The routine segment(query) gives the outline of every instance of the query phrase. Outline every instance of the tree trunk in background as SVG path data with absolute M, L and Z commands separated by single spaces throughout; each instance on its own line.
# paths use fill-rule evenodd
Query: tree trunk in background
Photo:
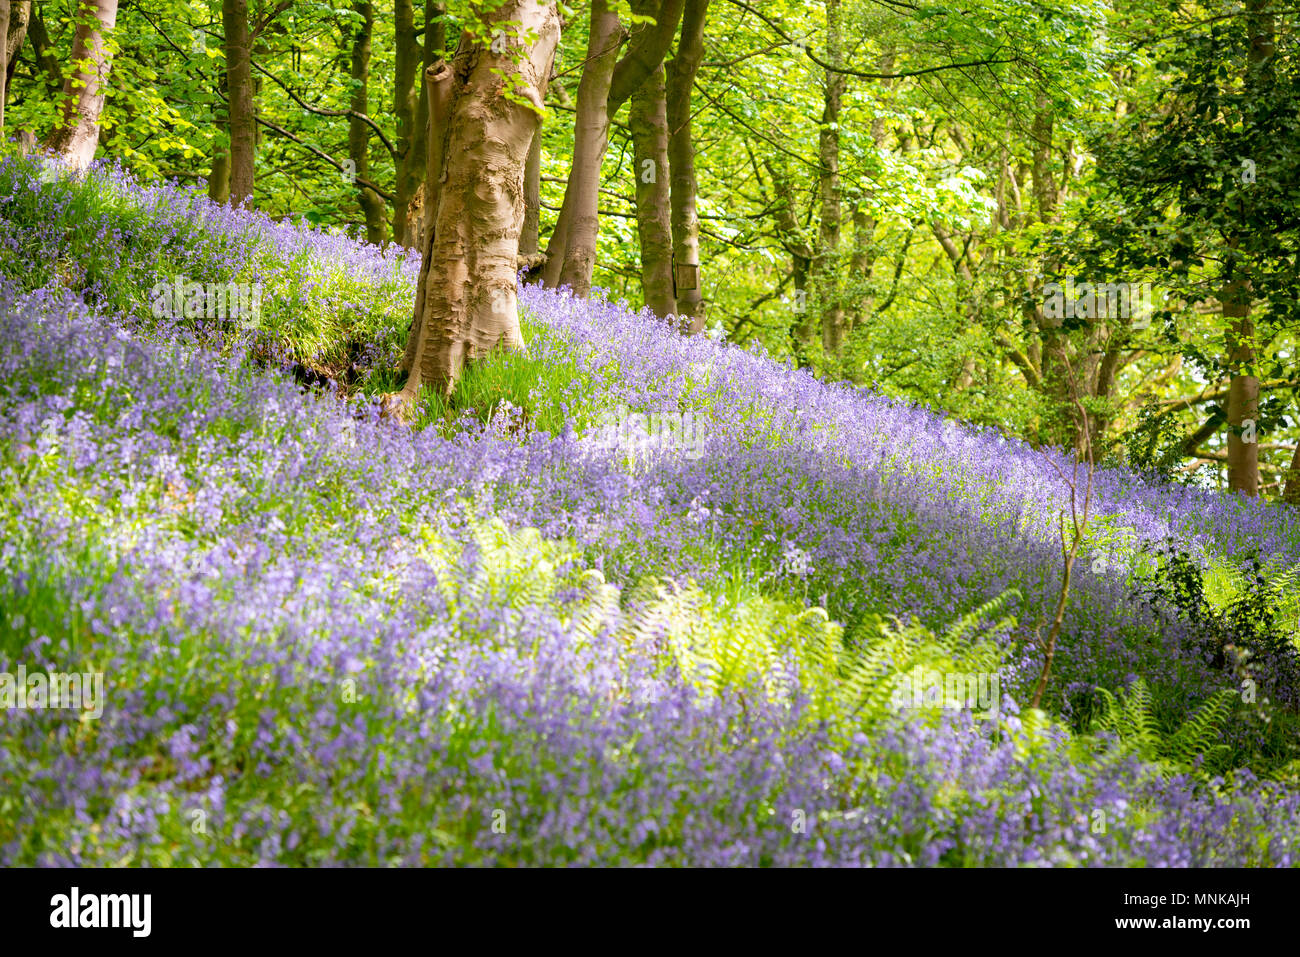
M 525 167 L 524 194 L 524 216 L 521 228 L 518 259 L 519 265 L 523 273 L 521 281 L 528 286 L 541 282 L 547 257 L 542 251 L 540 243 L 541 209 L 541 174 L 543 145 L 543 124 L 539 123 L 531 141 Z M 547 68 L 548 84 L 550 74 L 554 67 L 554 52 Z
M 773 211 L 778 239 L 791 256 L 793 283 L 792 302 L 796 317 L 791 326 L 791 347 L 797 363 L 802 367 L 809 364 L 808 350 L 812 343 L 814 331 L 807 302 L 807 285 L 815 252 L 802 236 L 792 198 L 795 194 L 793 185 L 785 171 L 768 158 L 762 161 L 773 181 Z
M 877 222 L 873 216 L 861 208 L 856 208 L 852 215 L 854 234 L 854 250 L 851 266 L 854 283 L 868 283 L 873 275 L 876 257 L 874 239 Z M 851 295 L 852 308 L 846 317 L 845 333 L 850 333 L 861 325 L 874 310 L 874 297 L 868 288 L 859 288 Z
M 534 282 L 539 274 L 539 268 L 545 259 L 540 252 L 541 169 L 542 147 L 542 128 L 540 124 L 530 144 L 525 170 L 524 218 L 522 223 L 519 250 L 519 256 L 526 273 L 524 282 Z
M 562 269 L 569 232 L 569 227 L 573 206 L 568 200 L 569 192 L 566 184 L 565 199 L 558 214 L 547 244 L 545 260 L 540 269 L 539 279 L 544 286 L 553 289 L 558 287 L 560 273 Z M 571 169 L 570 180 L 573 174 Z
M 372 3 L 364 0 L 355 4 L 354 9 L 363 18 L 352 38 L 351 71 L 352 86 L 351 111 L 369 116 L 368 97 L 368 85 L 374 17 Z M 386 206 L 383 199 L 370 188 L 358 185 L 360 200 L 366 222 L 367 242 L 381 246 L 388 234 L 388 225 L 385 218 Z M 357 178 L 369 178 L 368 160 L 370 129 L 357 115 L 349 116 L 349 155 Z
M 3 142 L 3 136 L 5 117 L 5 102 L 7 98 L 8 87 L 7 78 L 10 61 L 8 55 L 8 38 L 10 30 L 12 10 L 10 0 L 0 0 L 0 37 L 5 38 L 5 42 L 0 48 L 0 56 L 5 60 L 0 65 L 0 142 Z
M 1254 323 L 1250 317 L 1252 294 L 1251 282 L 1241 275 L 1242 263 L 1229 258 L 1227 282 L 1220 297 L 1223 317 L 1229 320 L 1228 344 L 1230 377 L 1227 413 L 1228 421 L 1227 460 L 1229 489 L 1254 498 L 1259 492 L 1259 453 L 1258 415 L 1260 384 L 1255 374 Z M 1256 97 L 1269 61 L 1275 53 L 1274 23 L 1269 0 L 1247 0 L 1247 9 L 1250 43 L 1243 92 L 1248 100 Z M 1239 244 L 1239 237 L 1231 236 L 1227 245 L 1235 252 Z M 1249 431 L 1243 435 L 1243 423 L 1249 423 Z
M 599 228 L 598 204 L 601 168 L 607 147 L 610 122 L 607 110 L 607 100 L 619 45 L 621 28 L 615 5 L 607 0 L 593 0 L 587 58 L 577 92 L 573 165 L 566 189 L 565 206 L 571 206 L 562 257 L 548 263 L 544 273 L 548 286 L 569 285 L 575 296 L 584 297 L 589 293 L 596 259 Z
M 226 84 L 226 76 L 223 70 L 217 81 L 222 102 L 217 105 L 214 118 L 217 126 L 225 130 L 227 140 L 225 146 L 214 146 L 211 159 L 211 169 L 208 179 L 207 189 L 209 198 L 214 202 L 224 205 L 229 203 L 231 170 L 229 146 L 229 96 Z
M 633 12 L 655 18 L 655 23 L 642 26 L 631 36 L 627 51 L 615 66 L 606 105 L 608 115 L 611 121 L 625 102 L 642 86 L 663 63 L 677 33 L 684 7 L 684 0 L 638 0 L 631 4 Z
M 208 196 L 212 201 L 223 205 L 229 203 L 230 193 L 230 156 L 228 150 L 220 149 L 213 153 L 212 162 L 212 168 L 208 178 Z
M 429 86 L 427 82 L 420 82 L 415 121 L 416 138 L 414 142 L 412 166 L 420 172 L 421 180 L 407 207 L 403 245 L 423 250 L 425 232 L 430 216 L 425 198 L 429 156 L 429 141 L 428 130 L 430 121 Z M 443 64 L 446 47 L 446 5 L 442 3 L 425 2 L 425 43 L 423 51 L 423 76 L 427 79 L 431 71 Z
M 685 0 L 639 0 L 633 6 L 634 12 L 656 17 L 654 24 L 641 26 L 632 36 L 626 54 L 614 64 L 605 103 L 605 112 L 611 123 L 621 107 L 651 76 L 659 67 L 672 44 Z M 566 193 L 549 241 L 541 278 L 550 287 L 556 286 L 562 271 L 576 205 L 581 194 L 566 187 Z M 575 142 L 577 138 L 577 120 L 575 120 Z
M 6 92 L 14 74 L 19 52 L 27 35 L 31 18 L 31 0 L 14 0 L 10 5 L 11 10 L 8 28 L 6 32 L 5 59 L 6 67 L 5 74 Z
M 1227 409 L 1228 431 L 1227 447 L 1228 489 L 1253 497 L 1258 495 L 1259 486 L 1258 443 L 1257 427 L 1258 423 L 1259 379 L 1245 370 L 1251 368 L 1255 357 L 1253 348 L 1254 324 L 1249 315 L 1251 307 L 1249 285 L 1242 280 L 1235 280 L 1226 286 L 1221 299 L 1223 316 L 1232 322 L 1228 338 L 1231 374 Z M 1249 434 L 1243 434 L 1243 423 L 1249 423 Z
M 38 65 L 46 80 L 50 94 L 56 98 L 63 86 L 63 79 L 57 58 L 54 54 L 52 44 L 38 10 L 33 10 L 30 18 L 29 29 L 32 39 L 33 52 Z
M 875 234 L 878 224 L 874 214 L 855 204 L 852 216 L 854 235 L 854 250 L 851 265 L 851 274 L 855 287 L 850 298 L 851 305 L 846 318 L 845 333 L 849 334 L 875 311 L 874 297 L 868 285 L 873 275 L 877 254 Z M 886 119 L 878 112 L 871 121 L 872 142 L 877 151 L 884 148 L 886 136 Z M 896 53 L 891 47 L 880 56 L 878 72 L 888 74 L 893 72 Z M 860 203 L 873 203 L 876 191 L 873 186 L 868 186 Z M 885 81 L 886 87 L 892 89 L 895 81 Z
M 424 130 L 416 124 L 421 87 L 417 87 L 416 74 L 421 62 L 422 53 L 415 29 L 415 0 L 395 0 L 394 15 L 395 66 L 393 108 L 396 130 L 395 193 L 392 233 L 394 242 L 400 245 L 415 246 L 419 235 L 408 236 L 408 221 L 411 206 L 423 177 L 422 167 Z
M 446 4 L 426 1 L 423 49 L 419 44 L 414 23 L 414 0 L 396 0 L 396 56 L 394 110 L 397 121 L 396 185 L 393 224 L 393 242 L 413 248 L 423 248 L 422 237 L 425 201 L 422 189 L 427 161 L 427 128 L 429 120 L 428 87 L 424 82 L 417 82 L 417 71 L 421 76 L 442 61 L 446 44 L 445 22 Z
M 656 314 L 664 318 L 677 312 L 673 272 L 672 216 L 665 57 L 677 35 L 685 4 L 683 0 L 640 0 L 632 5 L 634 13 L 655 17 L 655 24 L 642 27 L 632 40 L 627 53 L 616 66 L 606 109 L 612 119 L 624 100 L 630 97 L 629 126 L 633 137 L 637 216 L 643 296 L 646 305 Z
M 435 224 L 447 136 L 447 128 L 453 85 L 453 73 L 445 62 L 439 61 L 424 70 L 424 99 L 427 105 L 428 117 L 425 134 L 425 177 L 419 191 L 425 202 L 418 224 L 413 223 L 411 227 L 421 237 L 423 252 L 414 312 L 404 356 L 400 368 L 401 373 L 408 374 L 416 367 L 417 354 L 420 347 L 426 295 L 427 279 L 432 257 L 432 235 Z
M 676 54 L 667 65 L 667 115 L 669 130 L 669 164 L 671 176 L 671 218 L 673 238 L 675 293 L 678 314 L 687 320 L 690 333 L 697 333 L 703 329 L 705 320 L 699 269 L 699 229 L 696 205 L 697 189 L 691 121 L 692 86 L 703 54 L 703 36 L 709 0 L 686 0 L 683 13 L 681 32 Z
M 1300 444 L 1298 444 L 1286 474 L 1283 501 L 1292 505 L 1300 505 Z
M 666 317 L 677 312 L 676 300 L 673 294 L 670 177 L 668 158 L 668 131 L 666 97 L 666 69 L 659 63 L 632 96 L 629 117 L 634 149 L 634 169 L 637 223 L 640 249 L 641 282 L 645 304 L 658 316 Z M 637 14 L 652 15 L 660 5 L 654 0 L 640 0 L 632 5 Z
M 840 295 L 838 261 L 842 219 L 839 151 L 840 147 L 839 126 L 842 101 L 846 86 L 846 76 L 827 69 L 825 74 L 824 106 L 819 139 L 819 162 L 820 220 L 816 283 L 821 310 L 821 328 L 823 348 L 829 357 L 839 357 L 844 333 L 845 315 Z M 827 61 L 837 67 L 842 61 L 842 45 L 840 23 L 840 0 L 825 0 L 827 26 Z
M 446 83 L 448 104 L 441 174 L 433 174 L 435 155 L 431 149 L 429 178 L 438 195 L 428 199 L 434 218 L 425 243 L 429 266 L 424 277 L 420 319 L 411 332 L 416 341 L 407 383 L 393 401 L 401 415 L 410 412 L 423 382 L 449 396 L 465 362 L 482 358 L 496 348 L 523 349 L 516 300 L 517 255 L 524 210 L 524 175 L 528 151 L 541 119 L 552 60 L 559 39 L 560 23 L 556 4 L 541 5 L 535 0 L 508 0 L 486 17 L 489 36 L 497 25 L 516 24 L 509 32 L 537 38 L 516 64 L 511 56 L 522 40 L 511 37 L 511 50 L 498 54 L 463 37 Z M 516 77 L 515 92 L 529 100 L 530 106 L 503 97 L 504 78 Z
M 60 122 L 49 138 L 47 146 L 61 157 L 68 166 L 77 170 L 86 168 L 93 160 L 99 136 L 99 119 L 105 97 L 107 80 L 111 64 L 111 55 L 107 47 L 106 37 L 115 27 L 118 0 L 79 0 L 69 72 L 63 88 L 63 108 Z
M 1087 433 L 1075 419 L 1072 395 L 1076 390 L 1082 395 L 1082 378 L 1071 374 L 1069 337 L 1061 319 L 1046 316 L 1040 302 L 1022 307 L 1027 321 L 1037 331 L 1041 344 L 1041 392 L 1048 397 L 1050 410 L 1036 437 L 1044 444 L 1060 445 L 1082 453 Z M 1055 117 L 1048 96 L 1039 93 L 1030 137 L 1033 143 L 1031 181 L 1038 222 L 1049 226 L 1058 222 L 1062 191 L 1052 172 L 1055 128 Z M 1049 260 L 1043 267 L 1046 274 L 1055 274 L 1059 267 L 1059 260 Z M 1041 291 L 1031 278 L 1030 289 L 1036 294 Z
M 222 16 L 225 35 L 226 79 L 230 136 L 229 163 L 230 167 L 229 200 L 232 206 L 252 205 L 254 188 L 254 159 L 256 139 L 249 24 L 247 0 L 222 0 Z

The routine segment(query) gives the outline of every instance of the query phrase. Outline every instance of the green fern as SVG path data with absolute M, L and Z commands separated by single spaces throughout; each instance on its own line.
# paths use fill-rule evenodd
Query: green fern
M 1164 734 L 1154 711 L 1154 701 L 1145 682 L 1140 678 L 1117 697 L 1105 689 L 1097 689 L 1102 701 L 1101 712 L 1094 723 L 1094 732 L 1108 732 L 1116 737 L 1110 754 L 1115 757 L 1135 757 L 1153 766 L 1161 775 L 1195 772 L 1208 773 L 1217 768 L 1230 749 L 1219 741 L 1224 727 L 1232 712 L 1237 693 L 1235 689 L 1223 689 L 1211 697 L 1172 734 Z
M 604 576 L 598 569 L 587 569 L 579 577 L 584 590 L 582 596 L 576 601 L 565 619 L 570 628 L 587 641 L 594 641 L 609 622 L 619 620 L 620 593 L 617 587 L 606 583 Z
M 544 540 L 534 528 L 511 529 L 499 519 L 478 519 L 468 507 L 463 512 L 476 558 L 467 575 L 465 548 L 456 538 L 426 525 L 416 531 L 413 556 L 433 567 L 452 619 L 480 629 L 475 611 L 485 606 L 520 613 L 531 607 L 553 609 L 581 641 L 593 642 L 612 631 L 625 646 L 652 655 L 665 669 L 673 668 L 703 696 L 759 694 L 774 703 L 793 707 L 797 696 L 805 705 L 804 718 L 845 736 L 872 728 L 896 712 L 899 681 L 921 669 L 949 673 L 996 673 L 1000 660 L 998 648 L 984 636 L 1013 622 L 1002 615 L 1015 593 L 1008 593 L 961 617 L 938 636 L 919 624 L 881 623 L 876 634 L 859 634 L 852 645 L 846 643 L 843 626 L 831 620 L 823 607 L 808 608 L 757 592 L 711 595 L 694 584 L 647 577 L 623 594 L 594 569 L 580 570 L 573 542 Z M 507 615 L 482 640 L 495 642 L 528 639 L 510 624 L 523 617 Z M 400 563 L 381 579 L 394 587 L 401 577 Z M 573 586 L 577 595 L 560 600 L 560 594 Z
M 874 638 L 848 647 L 843 628 L 818 607 L 805 609 L 764 596 L 712 599 L 695 586 L 652 580 L 639 584 L 630 596 L 634 610 L 627 620 L 628 641 L 661 643 L 681 673 L 702 695 L 759 692 L 776 702 L 792 704 L 796 690 L 806 702 L 807 718 L 847 733 L 869 729 L 897 710 L 896 697 L 899 679 L 921 668 L 947 673 L 995 673 L 1000 662 L 997 646 L 974 635 L 1007 606 L 1014 592 L 989 602 L 954 623 L 939 637 L 919 624 L 882 628 Z M 1005 628 L 1012 620 L 1003 617 L 991 629 Z

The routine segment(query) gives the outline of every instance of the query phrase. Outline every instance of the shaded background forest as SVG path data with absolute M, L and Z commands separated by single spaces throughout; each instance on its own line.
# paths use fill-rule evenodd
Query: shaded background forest
M 1297 76 L 1292 13 L 1258 0 L 1242 5 L 977 1 L 960 7 L 898 0 L 746 3 L 736 0 L 639 2 L 567 6 L 536 157 L 537 209 L 526 220 L 520 252 L 540 263 L 556 225 L 584 122 L 593 118 L 579 86 L 613 70 L 607 150 L 597 158 L 599 235 L 590 283 L 634 304 L 688 315 L 685 326 L 756 345 L 829 378 L 845 378 L 1041 444 L 1065 445 L 1173 479 L 1298 500 L 1296 402 Z M 417 244 L 427 105 L 422 70 L 455 50 L 462 29 L 455 3 L 123 2 L 108 41 L 113 58 L 98 154 L 148 178 L 174 178 L 236 203 L 249 191 L 239 131 L 252 129 L 251 203 L 269 214 L 345 230 L 376 243 Z M 12 3 L 6 134 L 50 135 L 64 94 L 78 2 Z M 1077 282 L 1151 284 L 1157 305 L 1149 321 L 1082 315 L 1061 320 L 1045 308 L 1044 284 L 1073 277 Z M 619 72 L 659 30 L 666 64 L 618 101 Z M 646 154 L 655 108 L 666 110 L 669 155 Z M 674 250 L 648 248 L 647 221 L 671 217 Z M 698 233 L 698 272 L 681 241 Z M 231 41 L 249 52 L 246 68 L 230 60 Z M 229 94 L 233 78 L 251 94 L 251 104 Z

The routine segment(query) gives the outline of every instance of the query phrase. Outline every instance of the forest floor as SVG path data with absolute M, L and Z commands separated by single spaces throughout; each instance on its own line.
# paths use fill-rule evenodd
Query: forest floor
M 417 257 L 219 206 L 181 187 L 139 186 L 122 172 L 100 168 L 81 180 L 45 175 L 33 160 L 0 163 L 0 483 L 5 491 L 0 568 L 0 863 L 13 864 L 453 864 L 1294 865 L 1300 836 L 1300 691 L 1295 640 L 1300 512 L 1102 469 L 1090 476 L 1067 457 L 842 384 L 823 383 L 768 356 L 705 337 L 685 337 L 622 304 L 522 288 L 527 353 L 498 356 L 469 370 L 449 403 L 426 394 L 412 426 L 379 417 L 413 308 Z M 1041 709 L 1030 707 L 1062 581 L 1061 535 L 1073 483 L 1093 497 Z M 83 706 L 53 708 L 42 688 L 76 674 Z M 211 290 L 225 302 L 198 316 Z

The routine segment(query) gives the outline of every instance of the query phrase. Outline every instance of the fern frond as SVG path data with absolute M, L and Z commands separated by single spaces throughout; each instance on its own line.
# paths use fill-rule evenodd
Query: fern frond
M 1188 718 L 1163 748 L 1164 755 L 1182 766 L 1192 766 L 1198 758 L 1208 759 L 1227 750 L 1227 746 L 1219 741 L 1223 727 L 1232 711 L 1238 693 L 1233 687 L 1222 690 L 1207 700 L 1192 716 Z
M 1145 682 L 1139 678 L 1118 698 L 1104 689 L 1097 689 L 1104 705 L 1094 724 L 1095 729 L 1113 733 L 1117 739 L 1113 751 L 1117 755 L 1130 755 L 1157 768 L 1162 773 L 1181 771 L 1188 772 L 1212 763 L 1211 759 L 1228 750 L 1218 740 L 1231 713 L 1237 692 L 1230 688 L 1222 690 L 1208 700 L 1171 735 L 1163 735 L 1154 711 L 1154 701 Z

